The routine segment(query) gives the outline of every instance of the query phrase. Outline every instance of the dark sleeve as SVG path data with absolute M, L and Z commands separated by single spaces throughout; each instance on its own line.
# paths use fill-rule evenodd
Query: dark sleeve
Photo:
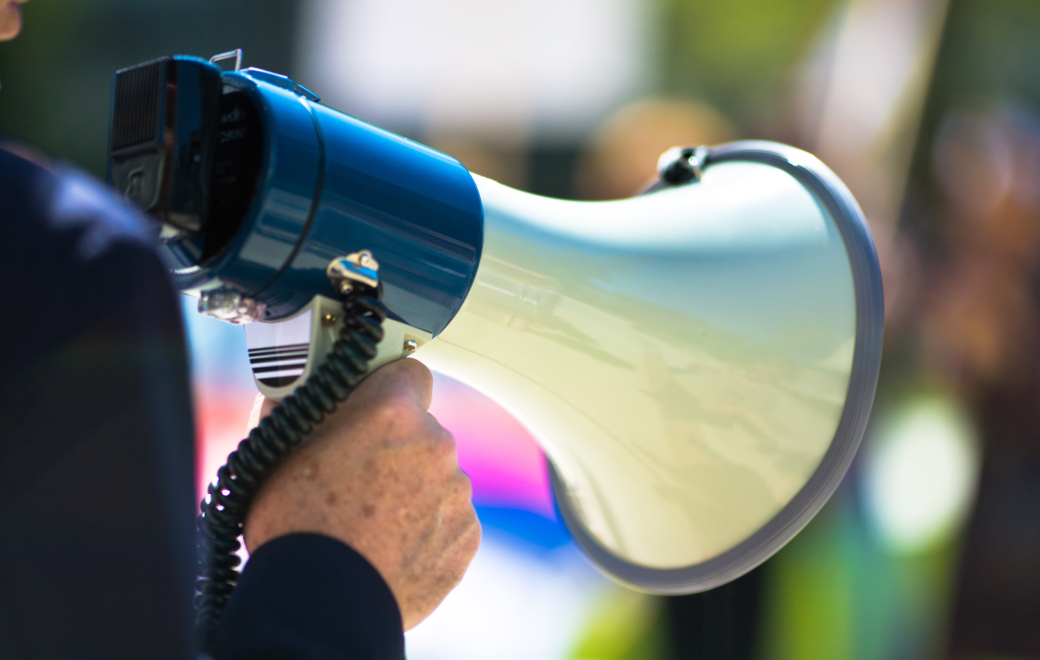
M 403 626 L 396 600 L 380 574 L 360 554 L 341 542 L 318 534 L 294 534 L 270 541 L 251 556 L 222 617 L 217 633 L 213 656 L 218 660 L 401 660 L 404 656 Z
M 155 226 L 91 178 L 0 143 L 0 519 L 0 657 L 184 660 L 193 657 L 194 520 L 195 516 L 194 433 L 186 347 L 178 298 L 154 249 Z M 349 547 L 327 538 L 302 534 L 266 544 L 249 562 L 220 628 L 221 658 L 373 658 L 398 660 L 404 656 L 401 622 L 393 596 L 376 571 Z
M 0 656 L 23 658 L 190 658 L 192 651 L 193 518 L 195 509 L 193 425 L 186 349 L 177 295 L 151 245 L 149 222 L 88 176 L 0 147 L 0 465 Z

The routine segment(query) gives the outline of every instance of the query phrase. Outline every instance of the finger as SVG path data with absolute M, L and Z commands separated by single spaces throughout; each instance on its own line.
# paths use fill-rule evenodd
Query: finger
M 433 377 L 428 368 L 420 362 L 410 359 L 401 359 L 381 367 L 370 375 L 359 385 L 352 398 L 359 401 L 366 400 L 366 405 L 378 405 L 384 401 L 408 402 L 424 411 L 428 410 L 432 397 Z
M 427 414 L 427 418 L 432 421 L 427 426 L 426 437 L 428 441 L 428 445 L 433 454 L 432 458 L 440 468 L 444 470 L 444 474 L 452 477 L 461 472 L 458 461 L 457 447 L 453 435 L 438 424 L 432 416 Z

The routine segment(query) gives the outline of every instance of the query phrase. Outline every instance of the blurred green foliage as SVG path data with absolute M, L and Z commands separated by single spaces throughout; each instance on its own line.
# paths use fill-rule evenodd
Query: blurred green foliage
M 23 6 L 24 26 L 22 35 L 12 42 L 0 44 L 0 131 L 81 165 L 100 176 L 104 176 L 111 74 L 120 68 L 178 52 L 205 56 L 239 47 L 246 49 L 247 64 L 288 72 L 296 40 L 297 0 L 180 0 L 171 3 L 158 0 L 36 0 Z
M 116 69 L 177 52 L 207 56 L 240 46 L 246 50 L 246 64 L 292 74 L 300 0 L 183 0 L 173 3 L 156 0 L 36 0 L 24 6 L 25 28 L 18 40 L 0 45 L 0 130 L 103 175 L 110 78 Z M 813 38 L 837 6 L 839 0 L 733 0 L 728 3 L 710 3 L 703 0 L 661 0 L 657 49 L 661 62 L 660 91 L 666 95 L 701 99 L 719 108 L 733 120 L 760 132 L 775 124 L 774 117 L 786 114 L 792 72 L 810 47 Z
M 816 37 L 841 4 L 835 0 L 730 0 L 724 3 L 705 0 L 664 0 L 660 20 L 662 38 L 661 54 L 664 73 L 664 92 L 672 96 L 702 99 L 718 107 L 728 119 L 753 129 L 775 125 L 774 115 L 786 115 L 793 73 L 812 46 Z
M 858 475 L 854 473 L 810 525 L 768 563 L 766 590 L 761 605 L 764 614 L 756 656 L 762 660 L 880 660 L 888 658 L 942 658 L 952 585 L 951 574 L 956 557 L 955 546 L 947 542 L 919 553 L 894 555 L 880 545 L 857 502 Z
M 932 186 L 934 140 L 941 123 L 952 109 L 992 101 L 1019 101 L 1040 108 L 1040 3 L 1035 0 L 950 0 L 950 7 L 917 142 L 903 217 L 905 223 L 918 230 L 931 241 L 941 243 L 948 222 L 932 210 L 937 201 L 928 197 L 935 192 Z
M 661 599 L 612 586 L 598 599 L 598 603 L 591 611 L 585 629 L 568 657 L 574 660 L 652 660 L 670 657 L 670 651 L 667 647 L 667 632 Z
M 1040 3 L 1033 0 L 954 0 L 951 4 L 947 27 L 935 74 L 930 105 L 934 109 L 976 97 L 1013 93 L 1040 106 L 1040 60 Z

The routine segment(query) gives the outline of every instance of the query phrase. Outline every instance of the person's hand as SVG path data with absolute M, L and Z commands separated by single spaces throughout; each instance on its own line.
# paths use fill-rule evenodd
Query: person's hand
M 247 548 L 252 552 L 269 540 L 292 533 L 314 532 L 338 539 L 359 552 L 379 571 L 396 598 L 406 631 L 426 618 L 462 578 L 479 545 L 481 531 L 471 500 L 471 486 L 468 477 L 459 469 L 453 437 L 427 412 L 432 392 L 432 377 L 426 366 L 409 358 L 386 365 L 366 378 L 339 409 L 314 431 L 313 437 L 279 466 L 259 491 L 246 518 L 244 535 Z M 265 416 L 276 404 L 263 399 L 260 414 Z

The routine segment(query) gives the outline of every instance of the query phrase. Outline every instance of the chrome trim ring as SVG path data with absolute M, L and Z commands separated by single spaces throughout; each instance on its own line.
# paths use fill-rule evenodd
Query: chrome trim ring
M 863 214 L 851 193 L 835 174 L 814 156 L 796 148 L 767 141 L 740 141 L 713 148 L 704 166 L 722 162 L 747 161 L 771 165 L 789 173 L 810 190 L 830 213 L 843 238 L 852 270 L 856 300 L 856 337 L 847 400 L 832 443 L 811 478 L 785 507 L 761 529 L 733 548 L 705 562 L 676 569 L 657 569 L 626 561 L 603 546 L 585 529 L 564 495 L 567 490 L 550 462 L 550 476 L 559 513 L 577 543 L 599 569 L 610 577 L 635 589 L 658 594 L 677 595 L 706 591 L 731 581 L 759 566 L 791 540 L 819 511 L 835 491 L 853 459 L 865 430 L 877 385 L 883 339 L 884 311 L 882 281 L 876 250 Z

